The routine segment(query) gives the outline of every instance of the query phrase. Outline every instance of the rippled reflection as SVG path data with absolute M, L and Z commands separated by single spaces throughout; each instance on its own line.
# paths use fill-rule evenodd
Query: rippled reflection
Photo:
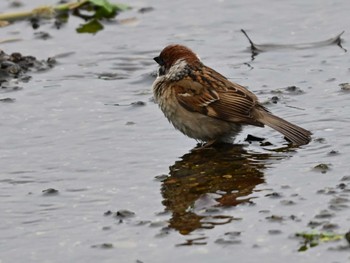
M 264 176 L 263 171 L 269 163 L 268 160 L 282 158 L 281 154 L 273 153 L 259 153 L 247 152 L 242 145 L 237 145 L 225 144 L 215 148 L 196 150 L 182 156 L 180 160 L 176 162 L 170 168 L 169 177 L 163 181 L 161 191 L 164 199 L 163 203 L 167 210 L 173 214 L 168 225 L 183 234 L 187 234 L 196 229 L 201 228 L 213 228 L 215 225 L 228 223 L 236 219 L 231 216 L 222 215 L 223 210 L 219 207 L 235 206 L 245 202 L 251 202 L 250 195 L 256 186 L 264 182 Z

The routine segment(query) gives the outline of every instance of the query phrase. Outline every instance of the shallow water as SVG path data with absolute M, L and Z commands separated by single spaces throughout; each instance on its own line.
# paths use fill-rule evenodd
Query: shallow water
M 345 234 L 349 229 L 350 150 L 349 129 L 349 92 L 342 91 L 339 84 L 349 82 L 349 53 L 334 45 L 315 49 L 271 51 L 259 54 L 252 61 L 248 42 L 239 29 L 244 28 L 256 43 L 292 44 L 325 40 L 349 28 L 348 1 L 236 1 L 179 1 L 161 3 L 150 1 L 129 1 L 134 9 L 120 15 L 118 19 L 135 18 L 128 23 L 106 25 L 105 30 L 95 35 L 77 35 L 74 28 L 81 22 L 74 17 L 60 30 L 55 30 L 49 22 L 36 30 L 48 32 L 53 37 L 47 40 L 37 39 L 25 21 L 1 29 L 1 39 L 19 37 L 20 41 L 2 44 L 1 48 L 7 53 L 16 51 L 42 59 L 64 53 L 74 53 L 57 58 L 58 63 L 52 70 L 33 74 L 29 83 L 18 83 L 23 89 L 12 91 L 0 90 L 0 98 L 14 98 L 14 103 L 0 102 L 1 114 L 0 160 L 1 166 L 0 186 L 2 221 L 0 228 L 0 262 L 189 262 L 231 262 L 235 259 L 245 262 L 321 262 L 348 262 L 349 248 L 345 239 L 335 242 L 323 243 L 304 252 L 297 252 L 303 241 L 294 237 L 296 233 L 314 230 Z M 206 64 L 258 94 L 261 101 L 267 102 L 276 95 L 279 102 L 266 105 L 272 112 L 312 131 L 314 140 L 308 145 L 295 149 L 287 148 L 282 137 L 273 130 L 248 127 L 237 137 L 234 146 L 191 152 L 197 143 L 183 136 L 170 125 L 152 100 L 151 86 L 156 66 L 152 59 L 168 43 L 182 43 L 194 49 Z M 267 138 L 273 146 L 262 146 L 258 143 L 247 144 L 244 140 L 248 133 Z M 24 8 L 29 9 L 47 1 L 36 0 L 25 4 Z M 153 11 L 142 14 L 136 10 L 148 6 L 155 7 Z M 1 11 L 11 11 L 6 0 L 0 3 Z M 328 164 L 329 170 L 314 169 L 318 164 Z M 348 31 L 345 31 L 343 47 L 348 48 Z M 287 90 L 288 86 L 297 86 L 302 92 Z M 51 188 L 59 192 L 44 191 Z

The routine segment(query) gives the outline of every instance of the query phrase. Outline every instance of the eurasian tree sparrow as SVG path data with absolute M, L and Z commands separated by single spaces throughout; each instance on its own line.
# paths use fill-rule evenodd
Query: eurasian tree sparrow
M 308 143 L 311 139 L 311 132 L 289 122 L 272 114 L 263 106 L 259 103 L 258 99 L 253 93 L 242 86 L 230 81 L 224 76 L 212 69 L 204 65 L 196 54 L 187 47 L 180 45 L 169 45 L 162 50 L 159 56 L 153 58 L 159 65 L 158 77 L 153 84 L 153 91 L 155 100 L 165 115 L 175 128 L 179 130 L 186 135 L 197 140 L 211 144 L 217 142 L 229 142 L 241 129 L 242 125 L 252 125 L 262 127 L 266 125 L 283 134 L 287 140 L 291 142 L 295 145 L 303 145 Z

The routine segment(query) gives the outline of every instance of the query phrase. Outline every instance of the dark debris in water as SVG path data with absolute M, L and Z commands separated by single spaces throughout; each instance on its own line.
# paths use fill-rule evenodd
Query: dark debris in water
M 11 1 L 10 1 L 9 5 L 11 6 L 9 7 L 18 8 L 23 6 L 23 2 L 18 0 L 13 0 Z
M 284 94 L 286 93 L 290 95 L 298 95 L 306 93 L 299 87 L 293 85 L 291 86 L 290 86 L 280 89 L 271 90 L 271 93 L 274 94 Z M 275 95 L 274 97 L 276 97 Z M 277 98 L 278 100 L 278 97 Z
M 282 194 L 277 192 L 273 192 L 265 195 L 266 197 L 275 198 L 281 198 L 282 196 Z
M 52 38 L 52 37 L 48 32 L 40 31 L 39 32 L 35 32 L 34 34 L 37 39 L 46 40 Z
M 256 55 L 257 55 L 262 52 L 272 51 L 277 50 L 292 50 L 309 49 L 313 49 L 322 47 L 327 46 L 336 45 L 338 46 L 346 52 L 347 50 L 342 47 L 342 41 L 341 36 L 343 35 L 344 31 L 332 38 L 322 41 L 294 44 L 276 44 L 272 43 L 264 44 L 258 44 L 254 43 L 248 35 L 245 30 L 241 29 L 241 32 L 245 35 L 248 40 L 250 44 L 250 48 L 252 55 L 252 59 L 254 59 Z
M 329 208 L 334 211 L 340 211 L 345 209 L 349 209 L 349 205 L 348 204 L 350 200 L 348 198 L 342 197 L 335 197 L 331 199 L 329 203 L 330 203 Z
M 46 189 L 42 191 L 43 193 L 43 195 L 47 196 L 56 195 L 60 192 L 59 191 L 53 188 L 50 188 Z
M 278 235 L 282 233 L 282 231 L 277 229 L 270 229 L 272 230 L 268 230 L 268 233 L 271 235 Z
M 280 100 L 281 99 L 277 96 L 274 96 L 270 98 L 270 100 L 273 104 L 277 104 Z
M 110 249 L 114 247 L 112 243 L 101 243 L 103 244 L 94 245 L 90 246 L 93 248 L 108 249 Z
M 225 245 L 223 246 L 228 245 L 240 244 L 243 242 L 240 240 L 232 240 L 228 239 L 228 240 L 223 238 L 219 238 L 215 240 L 215 243 L 219 245 Z
M 297 204 L 293 201 L 291 200 L 281 200 L 281 202 L 280 203 L 285 206 L 289 206 Z
M 317 137 L 319 138 L 314 138 L 313 141 L 315 142 L 322 143 L 322 144 L 326 143 L 326 139 L 322 137 Z
M 103 215 L 107 216 L 111 215 L 114 213 L 110 210 L 107 211 L 103 213 L 105 214 Z
M 342 83 L 338 85 L 340 86 L 342 91 L 344 91 L 349 92 L 350 90 L 350 83 Z
M 219 245 L 233 245 L 242 243 L 243 242 L 239 239 L 241 236 L 241 232 L 237 231 L 231 231 L 233 232 L 228 232 L 224 233 L 223 237 L 219 238 L 215 240 L 215 243 Z
M 24 88 L 18 85 L 18 81 L 15 81 L 11 80 L 9 81 L 5 81 L 1 82 L 0 80 L 0 92 L 12 92 L 16 91 L 21 90 Z
M 123 209 L 122 209 L 115 212 L 111 212 L 113 211 L 109 210 L 105 212 L 104 213 L 105 216 L 112 216 L 112 215 L 117 218 L 120 219 L 125 219 L 135 217 L 136 214 L 133 212 L 129 210 Z
M 136 107 L 141 106 L 145 106 L 146 104 L 146 103 L 142 101 L 139 101 L 131 103 L 132 106 L 138 106 Z
M 11 103 L 15 102 L 15 99 L 13 98 L 2 98 L 1 100 L 0 98 L 0 102 L 7 103 Z
M 97 74 L 97 76 L 99 79 L 106 80 L 115 80 L 126 79 L 127 77 L 128 76 L 123 74 L 117 73 L 105 72 L 103 73 Z
M 154 11 L 154 7 L 142 7 L 144 8 L 140 8 L 138 11 L 138 12 L 144 14 L 142 13 L 147 13 L 153 11 Z
M 135 101 L 137 102 L 133 102 L 129 104 L 121 104 L 117 103 L 111 104 L 105 104 L 105 105 L 120 106 L 131 106 L 138 107 L 145 106 L 146 104 L 146 102 L 140 101 Z
M 328 154 L 330 156 L 335 156 L 339 155 L 339 151 L 335 150 L 331 150 Z
M 322 228 L 324 230 L 329 231 L 339 228 L 339 225 L 337 224 L 327 222 L 327 223 L 324 224 Z
M 325 224 L 325 222 L 312 220 L 308 223 L 308 226 L 311 228 L 315 228 L 320 226 L 324 224 Z
M 350 176 L 345 176 L 343 177 L 342 177 L 341 181 L 350 181 Z
M 317 219 L 328 219 L 334 217 L 334 214 L 332 213 L 327 210 L 323 210 L 319 212 L 315 217 Z
M 312 168 L 316 171 L 318 171 L 322 173 L 325 173 L 330 170 L 330 168 L 328 164 L 322 163 L 320 164 L 319 164 L 313 167 L 315 168 Z
M 118 210 L 115 214 L 116 217 L 119 218 L 130 218 L 135 216 L 135 213 L 129 210 L 128 210 L 122 209 L 124 210 Z
M 283 216 L 273 215 L 270 216 L 265 218 L 270 222 L 283 222 L 285 219 Z
M 160 238 L 168 236 L 171 232 L 172 229 L 169 227 L 162 227 L 159 232 L 159 234 L 158 232 L 155 236 L 156 238 Z

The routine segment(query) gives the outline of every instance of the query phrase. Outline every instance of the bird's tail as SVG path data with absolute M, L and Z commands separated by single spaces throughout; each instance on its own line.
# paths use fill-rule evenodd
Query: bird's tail
M 259 121 L 268 126 L 274 129 L 282 134 L 286 137 L 286 139 L 293 143 L 295 145 L 304 145 L 309 143 L 311 139 L 311 132 L 287 121 L 268 112 L 264 112 L 260 118 L 259 117 Z

